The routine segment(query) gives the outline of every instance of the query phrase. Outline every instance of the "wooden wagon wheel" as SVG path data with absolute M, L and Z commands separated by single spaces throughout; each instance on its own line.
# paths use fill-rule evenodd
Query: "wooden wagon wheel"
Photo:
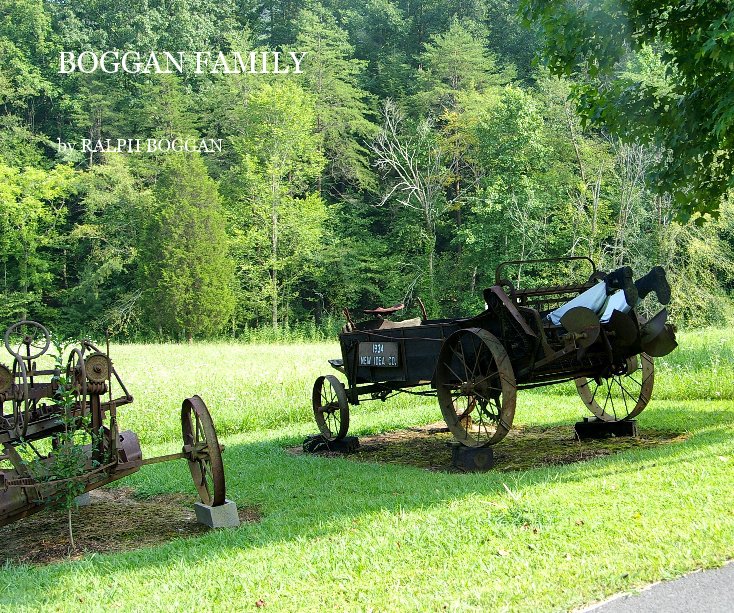
M 492 445 L 502 440 L 510 429 L 514 418 L 517 388 L 513 370 L 508 356 L 500 341 L 484 329 L 472 328 L 457 331 L 445 340 L 440 350 L 436 369 L 435 382 L 439 404 L 446 423 L 456 440 L 467 446 L 476 447 Z
M 653 358 L 645 353 L 627 359 L 623 372 L 598 380 L 581 377 L 575 380 L 578 392 L 586 407 L 599 419 L 605 421 L 619 421 L 633 418 L 643 411 L 651 397 L 654 381 L 654 367 Z
M 189 468 L 200 498 L 203 503 L 210 506 L 218 506 L 225 503 L 225 481 L 221 450 L 211 416 L 204 402 L 199 396 L 196 395 L 183 401 L 181 415 L 183 440 L 184 444 L 183 451 L 187 456 Z
M 345 437 L 349 428 L 349 407 L 344 386 L 339 379 L 332 375 L 325 375 L 317 378 L 314 384 L 312 396 L 313 409 L 315 420 L 323 437 L 329 441 L 339 440 Z

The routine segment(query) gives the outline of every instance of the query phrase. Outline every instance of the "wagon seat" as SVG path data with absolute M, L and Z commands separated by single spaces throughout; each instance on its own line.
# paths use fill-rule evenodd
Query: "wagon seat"
M 356 330 L 381 330 L 399 328 L 417 327 L 425 323 L 427 319 L 419 317 L 398 321 L 385 320 L 384 316 L 393 314 L 403 309 L 405 305 L 402 303 L 389 307 L 378 307 L 371 309 L 364 309 L 363 313 L 377 316 L 372 319 L 366 321 L 354 323 L 351 318 L 349 311 L 345 308 L 345 315 L 347 319 L 347 323 L 343 326 L 341 332 L 342 334 L 352 332 Z M 342 357 L 337 359 L 329 359 L 328 361 L 332 367 L 346 374 L 344 369 Z M 425 310 L 421 302 L 421 310 Z
M 515 288 L 511 282 L 505 279 L 500 279 L 498 284 L 484 290 L 484 297 L 487 309 L 502 322 L 503 327 L 511 326 L 520 330 L 542 347 L 543 353 L 547 356 L 555 352 L 551 345 L 555 345 L 565 330 L 559 325 L 555 325 L 545 317 L 551 312 L 593 286 L 603 277 L 603 273 L 595 271 L 591 278 L 582 283 L 559 286 L 550 286 L 539 288 Z

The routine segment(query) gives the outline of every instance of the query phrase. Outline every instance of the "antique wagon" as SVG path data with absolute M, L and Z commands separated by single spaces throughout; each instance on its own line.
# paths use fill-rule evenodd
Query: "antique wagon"
M 347 323 L 339 335 L 342 357 L 328 362 L 347 379 L 346 386 L 335 375 L 323 375 L 315 381 L 312 398 L 314 415 L 322 436 L 329 442 L 345 437 L 349 427 L 349 407 L 367 399 L 383 400 L 398 392 L 437 396 L 445 422 L 457 441 L 472 447 L 494 445 L 504 438 L 513 424 L 517 390 L 574 381 L 582 401 L 597 418 L 604 421 L 628 420 L 639 414 L 650 401 L 654 378 L 653 357 L 671 352 L 676 346 L 673 326 L 666 324 L 665 308 L 649 321 L 633 310 L 626 314 L 616 310 L 608 323 L 601 323 L 597 315 L 582 306 L 569 310 L 557 326 L 550 322 L 546 314 L 605 278 L 590 259 L 577 257 L 505 262 L 496 268 L 494 285 L 484 291 L 486 310 L 471 318 L 429 320 L 420 301 L 422 317 L 403 321 L 389 321 L 386 317 L 402 309 L 402 305 L 364 311 L 373 318 L 355 324 L 346 309 Z M 509 265 L 564 265 L 581 262 L 589 264 L 591 273 L 577 284 L 527 289 L 516 288 L 502 273 Z
M 0 527 L 40 510 L 55 500 L 70 483 L 74 483 L 73 492 L 89 491 L 138 471 L 142 465 L 181 458 L 186 459 L 199 496 L 204 504 L 215 506 L 225 503 L 225 485 L 221 451 L 210 414 L 201 398 L 194 396 L 183 401 L 181 413 L 183 444 L 181 452 L 160 457 L 144 458 L 138 438 L 133 431 L 119 431 L 117 409 L 134 401 L 109 357 L 109 341 L 104 352 L 87 340 L 72 349 L 67 356 L 57 355 L 53 361 L 47 354 L 51 344 L 50 333 L 43 325 L 30 321 L 22 321 L 9 327 L 4 335 L 4 344 L 12 360 L 12 367 L 0 365 Z M 68 460 L 70 433 L 79 443 L 74 474 L 61 474 L 58 463 Z M 117 397 L 113 393 L 113 387 L 117 387 Z

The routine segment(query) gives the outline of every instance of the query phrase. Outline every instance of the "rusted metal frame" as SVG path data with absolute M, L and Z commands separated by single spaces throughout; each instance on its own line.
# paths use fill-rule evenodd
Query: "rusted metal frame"
M 349 389 L 355 391 L 359 396 L 371 394 L 386 393 L 400 391 L 406 388 L 418 387 L 422 386 L 429 385 L 431 381 L 412 382 L 397 381 L 393 382 L 380 382 L 361 384 L 357 385 Z M 355 405 L 359 403 L 351 403 Z
M 39 481 L 31 477 L 23 477 L 16 479 L 5 479 L 5 488 L 22 488 L 54 486 L 65 483 L 76 482 L 84 482 L 94 475 L 104 472 L 117 465 L 116 461 L 90 469 L 86 471 L 81 475 L 61 479 L 57 479 L 45 481 Z
M 586 256 L 565 256 L 567 257 L 547 258 L 524 260 L 515 260 L 502 262 L 495 268 L 495 282 L 498 286 L 502 278 L 500 273 L 504 267 L 515 264 L 519 265 L 543 263 L 566 262 L 585 260 L 591 264 L 592 270 L 592 275 L 596 273 L 596 266 L 592 259 Z
M 208 446 L 200 445 L 195 447 L 190 445 L 184 445 L 182 452 L 142 459 L 142 465 L 147 465 L 180 459 L 185 459 L 194 460 L 208 457 Z M 219 446 L 220 453 L 224 451 L 225 446 L 221 444 Z
M 113 373 L 117 382 L 120 386 L 125 395 L 127 402 L 118 404 L 125 404 L 133 401 L 133 398 L 122 381 L 114 366 L 113 362 L 109 357 L 109 346 L 106 354 L 109 361 L 110 370 L 109 381 L 109 390 L 111 395 L 111 378 Z M 83 345 L 87 348 L 100 353 L 104 353 L 90 341 L 83 341 Z M 109 338 L 108 340 L 108 346 L 109 344 Z
M 486 297 L 495 296 L 499 299 L 501 304 L 505 307 L 510 315 L 515 319 L 522 329 L 523 332 L 529 336 L 536 337 L 536 333 L 530 328 L 526 320 L 519 312 L 515 304 L 499 285 L 495 285 L 487 290 L 490 294 Z
M 0 515 L 0 527 L 11 523 L 34 514 L 46 508 L 46 505 L 42 503 L 40 504 L 31 502 L 27 507 L 24 507 L 12 513 L 5 516 Z M 135 467 L 130 469 L 126 469 L 120 472 L 108 473 L 106 478 L 91 483 L 86 486 L 84 491 L 87 492 L 113 482 L 117 481 L 138 471 L 140 467 Z
M 577 293 L 586 290 L 594 285 L 585 282 L 584 284 L 574 284 L 541 288 L 515 290 L 514 294 L 519 297 L 531 298 L 532 297 L 544 297 L 558 295 Z

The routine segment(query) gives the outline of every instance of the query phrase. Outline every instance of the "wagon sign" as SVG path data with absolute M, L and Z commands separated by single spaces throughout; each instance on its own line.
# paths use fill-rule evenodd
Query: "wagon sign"
M 378 368 L 399 367 L 399 344 L 396 342 L 367 342 L 359 344 L 359 365 Z

